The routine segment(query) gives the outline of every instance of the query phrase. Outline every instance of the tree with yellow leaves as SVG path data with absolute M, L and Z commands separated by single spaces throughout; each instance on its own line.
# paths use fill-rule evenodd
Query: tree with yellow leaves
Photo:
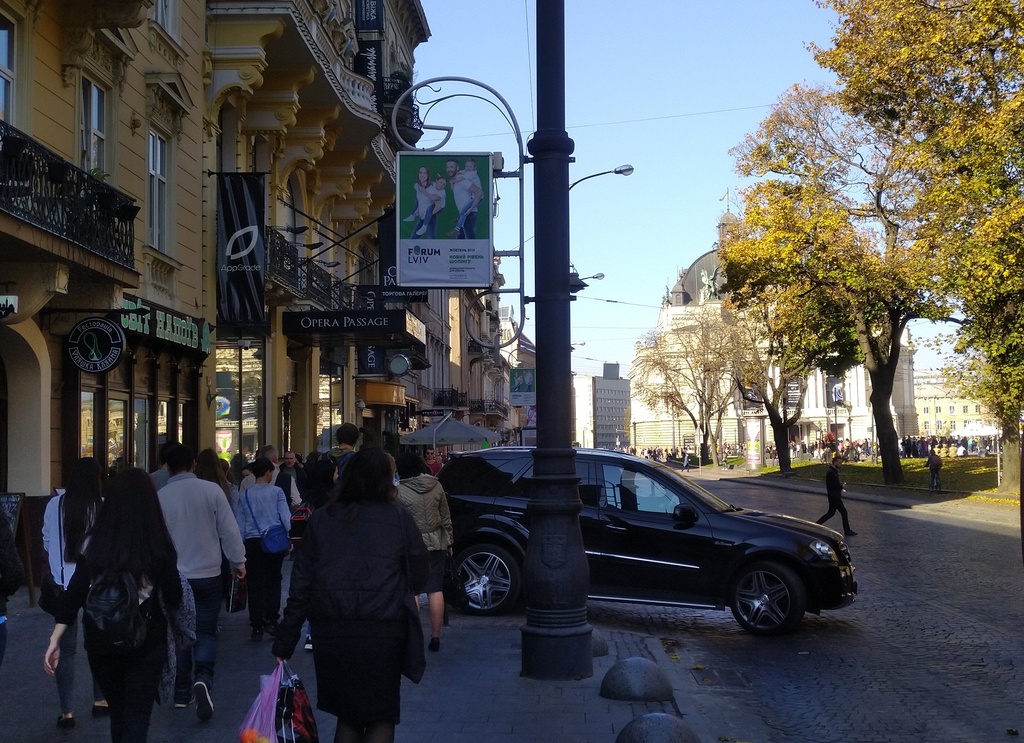
M 934 244 L 917 239 L 930 217 L 920 201 L 920 170 L 908 142 L 842 110 L 833 91 L 796 85 L 779 101 L 761 127 L 734 150 L 740 174 L 762 178 L 743 193 L 747 234 L 719 250 L 727 278 L 726 290 L 741 307 L 779 286 L 801 286 L 805 312 L 812 318 L 818 310 L 843 312 L 861 353 L 871 384 L 870 398 L 885 482 L 894 485 L 903 482 L 898 437 L 890 405 L 904 330 L 911 319 L 947 317 L 950 307 L 935 265 Z M 831 323 L 822 323 L 816 332 L 839 343 L 840 339 Z
M 837 97 L 844 110 L 867 121 L 890 136 L 910 143 L 920 174 L 920 199 L 932 216 L 920 239 L 931 243 L 938 257 L 933 270 L 944 277 L 956 298 L 962 318 L 956 347 L 972 360 L 960 366 L 975 375 L 973 386 L 989 409 L 1000 411 L 1006 446 L 1006 490 L 1019 487 L 1020 465 L 1019 417 L 1024 401 L 1024 205 L 1024 14 L 1019 0 L 822 0 L 840 15 L 833 47 L 815 52 L 819 63 L 837 72 L 842 87 Z

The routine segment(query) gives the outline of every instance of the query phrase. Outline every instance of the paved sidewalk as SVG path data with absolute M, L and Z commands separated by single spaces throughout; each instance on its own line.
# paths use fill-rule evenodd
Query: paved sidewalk
M 475 617 L 454 613 L 442 636 L 441 652 L 427 654 L 427 672 L 418 687 L 403 679 L 402 723 L 397 728 L 396 743 L 461 743 L 500 742 L 614 743 L 617 735 L 633 718 L 651 711 L 679 715 L 704 740 L 767 740 L 762 723 L 726 702 L 698 679 L 699 638 L 691 642 L 677 639 L 663 647 L 661 638 L 640 633 L 594 627 L 598 636 L 608 644 L 609 654 L 594 658 L 594 676 L 576 681 L 540 681 L 522 678 L 520 626 L 525 620 L 521 613 L 499 617 Z M 53 620 L 39 609 L 28 606 L 27 589 L 20 590 L 9 604 L 9 643 L 1 671 L 0 740 L 24 743 L 100 743 L 110 740 L 107 719 L 90 717 L 91 691 L 85 653 L 80 650 L 76 659 L 76 729 L 59 732 L 55 725 L 58 709 L 55 683 L 42 669 L 42 658 Z M 213 694 L 216 715 L 207 724 L 197 720 L 194 706 L 180 711 L 168 705 L 154 709 L 149 743 L 231 743 L 237 739 L 237 729 L 258 690 L 258 677 L 273 670 L 270 641 L 251 642 L 245 614 L 222 615 L 218 662 Z M 665 702 L 635 703 L 603 699 L 598 692 L 605 674 L 619 660 L 636 656 L 652 659 L 665 671 L 674 689 L 674 699 Z M 316 688 L 312 655 L 299 647 L 289 666 L 302 677 L 315 704 Z M 333 740 L 335 717 L 316 712 L 323 743 Z

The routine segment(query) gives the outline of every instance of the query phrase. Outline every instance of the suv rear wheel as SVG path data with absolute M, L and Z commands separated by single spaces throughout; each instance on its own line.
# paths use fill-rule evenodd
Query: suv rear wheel
M 494 545 L 480 544 L 468 548 L 459 553 L 456 559 L 456 564 L 460 576 L 463 580 L 469 600 L 467 611 L 474 614 L 489 615 L 505 613 L 512 610 L 521 590 L 522 582 L 520 565 L 506 549 Z
M 806 588 L 800 578 L 791 568 L 776 562 L 757 562 L 743 567 L 734 581 L 730 599 L 732 613 L 739 624 L 746 630 L 756 635 L 764 636 L 781 634 L 794 630 L 802 619 L 807 603 Z

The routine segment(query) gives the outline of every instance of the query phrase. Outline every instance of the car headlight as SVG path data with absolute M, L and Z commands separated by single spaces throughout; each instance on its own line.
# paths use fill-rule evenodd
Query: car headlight
M 837 554 L 830 544 L 822 540 L 813 540 L 810 545 L 811 550 L 821 558 L 834 562 L 838 562 Z

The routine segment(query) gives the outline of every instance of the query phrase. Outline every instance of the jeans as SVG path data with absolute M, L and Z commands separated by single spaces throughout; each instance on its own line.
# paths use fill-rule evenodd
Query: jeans
M 257 537 L 244 540 L 246 555 L 246 578 L 248 589 L 248 604 L 250 624 L 254 629 L 261 629 L 269 622 L 276 622 L 280 613 L 282 577 L 282 564 L 287 552 L 276 554 L 265 553 L 262 549 L 261 539 Z
M 222 596 L 221 577 L 218 575 L 210 578 L 188 579 L 194 595 L 196 610 L 196 641 L 193 647 L 178 651 L 176 663 L 175 696 L 190 697 L 193 681 L 204 681 L 211 689 L 217 652 L 217 628 Z
M 940 490 L 940 470 L 936 469 L 930 469 L 930 479 L 929 490 L 936 491 Z
M 110 734 L 112 743 L 146 743 L 153 705 L 156 700 L 163 667 L 166 660 L 167 648 L 165 642 L 155 642 L 135 652 L 122 654 L 89 654 L 90 667 L 105 695 L 110 709 Z
M 75 657 L 77 652 L 79 623 L 75 622 L 67 627 L 58 644 L 60 659 L 55 675 L 60 705 L 61 714 L 73 712 L 75 671 Z M 93 676 L 93 701 L 98 701 L 104 698 L 102 690 Z
M 472 211 L 465 214 L 465 217 L 462 226 L 459 230 L 457 239 L 476 239 L 476 230 L 475 230 L 478 212 Z

